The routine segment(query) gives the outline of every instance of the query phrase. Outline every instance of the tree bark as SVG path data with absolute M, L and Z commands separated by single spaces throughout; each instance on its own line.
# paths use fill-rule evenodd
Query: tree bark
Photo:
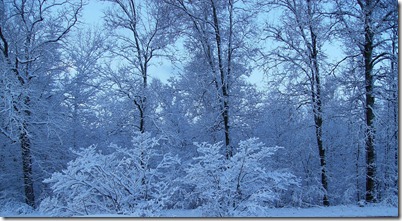
M 30 206 L 34 208 L 36 207 L 35 202 L 34 189 L 33 185 L 32 172 L 31 147 L 31 142 L 29 136 L 27 132 L 28 130 L 28 126 L 26 120 L 24 119 L 20 130 L 20 134 L 19 138 L 21 147 L 22 154 L 23 178 L 24 184 L 25 202 Z M 25 105 L 29 105 L 29 97 L 26 97 L 24 100 Z M 25 117 L 29 117 L 30 115 L 30 111 L 24 111 Z
M 375 158 L 375 150 L 374 141 L 375 135 L 374 122 L 375 116 L 373 110 L 375 102 L 375 97 L 373 91 L 374 85 L 373 72 L 373 51 L 374 47 L 373 45 L 374 35 L 373 31 L 371 27 L 372 19 L 371 20 L 372 13 L 372 9 L 369 8 L 373 6 L 371 0 L 367 0 L 363 3 L 362 1 L 358 0 L 358 3 L 364 13 L 364 21 L 365 25 L 364 30 L 365 34 L 364 39 L 364 45 L 362 53 L 364 60 L 365 91 L 365 105 L 366 133 L 365 140 L 366 162 L 366 202 L 375 202 L 375 177 L 376 173 Z
M 226 158 L 229 159 L 233 156 L 233 148 L 231 145 L 230 135 L 229 116 L 229 98 L 228 81 L 228 77 L 230 73 L 225 73 L 222 57 L 223 57 L 220 29 L 216 6 L 213 0 L 211 0 L 211 4 L 213 16 L 215 36 L 216 44 L 217 48 L 218 64 L 220 76 L 221 84 L 221 90 L 223 101 L 222 115 L 224 126 L 225 141 L 226 151 Z M 230 53 L 231 48 L 229 48 L 228 55 L 228 66 L 231 62 L 231 51 Z M 228 67 L 228 71 L 231 71 L 230 67 Z M 233 25 L 231 21 L 229 25 Z M 231 42 L 229 42 L 229 46 L 231 46 Z M 229 16 L 232 18 L 232 15 Z M 231 27 L 230 28 L 231 31 Z
M 323 206 L 329 206 L 329 201 L 327 193 L 328 191 L 328 183 L 326 167 L 326 157 L 325 148 L 323 144 L 322 133 L 323 124 L 322 113 L 322 107 L 320 87 L 321 87 L 318 75 L 316 72 L 315 77 L 315 83 L 312 87 L 312 92 L 313 108 L 315 128 L 316 138 L 320 161 L 321 171 L 321 183 L 324 190 L 323 201 Z M 318 71 L 317 64 L 315 65 Z
M 26 130 L 26 124 L 24 123 L 20 136 L 21 148 L 22 150 L 23 168 L 24 190 L 25 194 L 25 202 L 30 206 L 34 208 L 35 208 L 35 201 L 33 183 L 32 174 L 32 170 L 31 151 L 30 153 L 31 146 L 29 137 L 25 130 Z

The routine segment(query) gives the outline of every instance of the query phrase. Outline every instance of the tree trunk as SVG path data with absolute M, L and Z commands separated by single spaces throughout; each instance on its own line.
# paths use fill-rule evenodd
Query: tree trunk
M 373 92 L 374 85 L 373 72 L 373 63 L 372 59 L 373 53 L 373 42 L 374 34 L 371 28 L 371 9 L 372 5 L 371 1 L 366 1 L 364 6 L 360 1 L 358 1 L 364 13 L 365 23 L 365 40 L 363 52 L 362 52 L 364 60 L 365 91 L 365 101 L 366 135 L 365 140 L 366 162 L 366 202 L 375 202 L 375 177 L 376 173 L 375 160 L 375 153 L 374 138 L 375 134 L 374 125 L 374 120 L 375 116 L 373 111 L 375 100 Z
M 22 149 L 23 171 L 24 186 L 25 198 L 25 202 L 30 206 L 34 208 L 35 208 L 35 201 L 33 184 L 32 173 L 32 165 L 30 148 L 31 148 L 30 140 L 26 131 L 26 124 L 25 122 L 20 135 L 21 149 Z
M 321 83 L 319 70 L 318 57 L 317 38 L 312 22 L 312 17 L 311 4 L 310 0 L 307 1 L 309 20 L 309 30 L 311 41 L 309 49 L 310 66 L 312 75 L 311 76 L 311 89 L 313 108 L 315 127 L 316 138 L 320 161 L 321 171 L 321 183 L 324 190 L 323 201 L 323 206 L 329 206 L 328 191 L 328 183 L 326 167 L 326 159 L 325 148 L 323 144 L 322 133 L 323 122 L 322 113 Z
M 367 71 L 366 74 L 366 114 L 366 143 L 365 147 L 366 153 L 366 199 L 367 202 L 375 202 L 375 173 L 376 171 L 375 162 L 374 134 L 375 133 L 373 124 L 374 118 L 374 114 L 372 109 L 374 105 L 374 97 L 372 94 L 372 76 Z
M 221 89 L 223 100 L 222 116 L 224 124 L 225 143 L 226 149 L 226 158 L 229 159 L 233 156 L 233 148 L 231 145 L 230 138 L 229 115 L 229 100 L 228 75 L 231 73 L 225 73 L 224 66 L 222 58 L 223 57 L 222 46 L 219 21 L 218 20 L 217 10 L 213 0 L 211 0 L 211 4 L 213 15 L 214 25 L 215 37 L 217 49 L 218 62 L 221 84 Z M 228 59 L 231 59 L 231 51 L 230 53 L 231 48 L 229 48 Z M 228 60 L 228 64 L 229 66 L 232 60 Z M 231 71 L 230 67 L 228 67 L 227 71 Z M 230 25 L 232 25 L 232 21 L 230 21 Z M 231 42 L 229 42 L 229 46 L 231 46 Z
M 135 99 L 134 102 L 139 112 L 140 117 L 139 124 L 139 131 L 142 133 L 146 132 L 145 131 L 145 119 L 144 106 L 143 101 L 144 103 L 145 98 L 141 97 L 138 99 L 141 99 L 140 102 L 137 102 Z
M 360 200 L 360 185 L 359 178 L 360 180 L 359 169 L 360 153 L 360 145 L 358 142 L 356 157 L 356 165 L 355 163 L 356 171 L 356 198 L 358 203 Z
M 24 190 L 25 196 L 25 202 L 30 206 L 34 208 L 36 207 L 35 202 L 34 189 L 33 185 L 32 172 L 31 147 L 31 142 L 28 133 L 27 134 L 28 128 L 27 123 L 25 119 L 24 119 L 20 130 L 20 134 L 19 138 L 21 147 L 22 154 L 23 172 Z M 30 111 L 25 110 L 27 111 L 23 111 L 24 117 L 29 117 L 31 113 L 30 112 Z M 28 106 L 30 101 L 29 97 L 25 97 L 24 102 L 25 105 Z
M 393 117 L 393 123 L 395 130 L 391 132 L 393 136 L 394 152 L 394 162 L 393 169 L 394 181 L 393 186 L 398 189 L 398 133 L 399 129 L 398 124 L 398 28 L 396 28 L 393 31 L 392 50 L 393 58 L 391 62 L 391 70 L 393 78 L 392 87 L 392 95 Z M 396 195 L 398 195 L 398 192 L 396 192 Z M 395 24 L 396 27 L 399 25 Z
M 327 193 L 328 191 L 328 184 L 326 166 L 326 162 L 325 157 L 326 159 L 325 150 L 323 145 L 322 136 L 322 120 L 321 116 L 317 115 L 316 117 L 315 115 L 316 136 L 317 144 L 319 152 L 321 171 L 321 180 L 322 186 L 324 190 L 323 203 L 324 206 L 329 206 L 329 201 Z
M 315 87 L 313 85 L 312 88 L 313 110 L 314 116 L 315 129 L 317 145 L 319 153 L 320 162 L 321 170 L 321 183 L 324 190 L 323 201 L 323 205 L 325 206 L 329 206 L 329 201 L 327 193 L 328 191 L 328 184 L 326 166 L 326 159 L 325 148 L 323 144 L 322 135 L 322 127 L 323 123 L 322 114 L 322 107 L 320 93 L 320 85 L 319 81 L 317 81 Z M 317 76 L 315 78 L 319 79 Z

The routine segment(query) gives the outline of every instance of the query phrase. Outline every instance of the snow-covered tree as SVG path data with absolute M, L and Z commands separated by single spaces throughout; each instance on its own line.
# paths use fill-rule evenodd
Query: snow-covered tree
M 321 170 L 321 181 L 324 192 L 323 201 L 323 205 L 329 206 L 328 192 L 328 184 L 326 146 L 323 133 L 325 125 L 325 120 L 323 117 L 325 99 L 322 95 L 325 70 L 326 56 L 324 52 L 324 46 L 333 38 L 332 34 L 333 24 L 327 12 L 328 5 L 326 1 L 303 1 L 282 0 L 278 1 L 272 1 L 272 5 L 279 8 L 282 12 L 280 23 L 276 21 L 271 22 L 275 24 L 268 24 L 266 30 L 268 38 L 278 45 L 274 50 L 270 51 L 266 59 L 269 67 L 275 67 L 280 66 L 280 75 L 274 85 L 281 81 L 280 79 L 286 79 L 288 85 L 286 93 L 288 93 L 292 96 L 300 96 L 301 104 L 305 103 L 311 105 L 311 110 L 315 127 L 316 141 Z
M 248 58 L 252 56 L 252 47 L 249 43 L 256 30 L 252 28 L 255 10 L 251 10 L 252 6 L 243 4 L 239 1 L 195 1 L 163 0 L 176 11 L 175 13 L 181 21 L 180 32 L 185 34 L 185 46 L 189 51 L 189 60 L 188 62 L 190 71 L 194 68 L 203 79 L 202 83 L 206 90 L 203 96 L 207 99 L 213 100 L 211 104 L 218 116 L 213 116 L 212 123 L 207 126 L 220 132 L 225 142 L 225 154 L 228 159 L 235 153 L 232 145 L 233 137 L 231 129 L 233 123 L 232 114 L 233 102 L 231 98 L 234 89 L 232 88 L 239 76 L 248 72 Z
M 0 103 L 1 109 L 0 133 L 14 142 L 18 142 L 21 148 L 24 194 L 25 202 L 34 208 L 36 204 L 34 186 L 34 176 L 32 167 L 33 161 L 33 146 L 35 146 L 35 136 L 38 128 L 44 125 L 48 131 L 52 131 L 51 127 L 57 124 L 49 115 L 54 105 L 52 90 L 55 86 L 54 82 L 55 78 L 62 71 L 59 50 L 61 41 L 76 23 L 82 6 L 82 1 L 47 1 L 43 0 L 37 1 L 6 1 L 0 1 L 0 43 L 1 89 Z
M 148 86 L 150 82 L 150 66 L 154 64 L 155 57 L 167 56 L 165 52 L 168 46 L 173 43 L 174 37 L 170 31 L 172 24 L 172 20 L 169 8 L 162 5 L 160 1 L 138 1 L 130 0 L 126 1 L 118 0 L 103 0 L 112 6 L 105 14 L 105 20 L 106 26 L 110 31 L 111 37 L 114 41 L 111 47 L 111 51 L 119 60 L 114 61 L 112 66 L 119 66 L 118 71 L 106 70 L 106 72 L 115 72 L 108 80 L 112 82 L 120 94 L 131 102 L 136 110 L 136 120 L 135 124 L 137 129 L 142 132 L 146 131 L 146 121 L 152 108 L 148 106 Z

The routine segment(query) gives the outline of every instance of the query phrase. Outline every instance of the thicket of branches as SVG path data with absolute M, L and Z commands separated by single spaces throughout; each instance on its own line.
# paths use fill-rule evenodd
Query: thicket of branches
M 101 213 L 118 213 L 148 215 L 158 210 L 172 208 L 203 208 L 213 216 L 236 216 L 240 214 L 257 214 L 259 208 L 293 206 L 302 207 L 381 202 L 396 206 L 398 202 L 398 5 L 394 0 L 315 1 L 290 0 L 254 1 L 250 0 L 206 1 L 156 0 L 151 1 L 107 0 L 101 2 L 107 9 L 98 27 L 88 27 L 81 15 L 86 6 L 81 0 L 67 1 L 22 1 L 0 0 L 0 205 L 4 208 L 18 207 L 15 213 L 27 213 L 37 209 L 54 216 L 65 216 Z M 264 76 L 260 83 L 250 83 L 256 76 Z M 172 69 L 163 70 L 161 61 Z

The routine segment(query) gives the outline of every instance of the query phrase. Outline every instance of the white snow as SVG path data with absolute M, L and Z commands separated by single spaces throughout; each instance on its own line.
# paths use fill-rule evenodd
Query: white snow
M 174 209 L 170 210 L 162 211 L 161 214 L 162 217 L 203 217 L 202 212 L 202 210 L 197 209 L 189 210 Z
M 342 205 L 340 206 L 321 207 L 303 208 L 268 208 L 260 213 L 258 217 L 285 217 L 289 218 L 302 217 L 375 217 L 379 218 L 384 217 L 399 217 L 399 212 L 397 207 L 392 207 L 381 205 L 367 205 L 364 207 L 360 207 L 356 205 Z M 177 209 L 172 210 L 168 210 L 160 211 L 161 212 L 150 217 L 203 217 L 203 211 L 200 209 L 189 210 Z M 27 217 L 46 217 L 46 214 L 38 214 L 36 211 L 32 214 L 25 214 L 21 215 L 11 214 L 11 210 L 6 213 L 0 212 L 0 216 Z M 92 215 L 86 217 L 134 217 L 129 215 L 103 214 L 98 214 Z
M 354 205 L 343 205 L 341 206 L 320 207 L 304 208 L 277 208 L 267 209 L 266 214 L 267 217 L 398 217 L 398 207 L 376 206 L 371 206 L 361 207 Z
M 365 207 L 360 207 L 356 205 L 343 205 L 339 206 L 322 207 L 302 208 L 268 208 L 258 217 L 398 217 L 398 207 L 393 207 L 378 205 L 369 205 Z M 202 210 L 168 210 L 161 213 L 162 217 L 202 217 Z

